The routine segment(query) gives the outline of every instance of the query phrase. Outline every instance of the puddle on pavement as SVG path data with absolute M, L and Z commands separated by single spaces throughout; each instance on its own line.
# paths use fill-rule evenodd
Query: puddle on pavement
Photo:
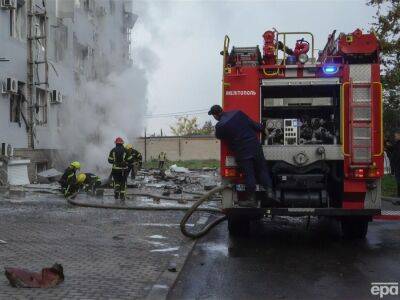
M 227 246 L 223 244 L 213 243 L 208 243 L 202 246 L 203 251 L 211 252 L 224 255 L 224 256 L 228 256 L 229 252 L 229 250 Z
M 170 247 L 170 248 L 154 249 L 149 251 L 152 252 L 157 252 L 161 253 L 168 252 L 173 252 L 178 250 L 180 248 L 178 247 Z
M 156 284 L 152 286 L 154 287 L 152 288 L 163 289 L 168 289 L 168 286 L 166 285 Z
M 156 239 L 165 239 L 167 238 L 161 235 L 152 235 L 150 236 L 149 237 L 149 238 Z
M 136 225 L 142 226 L 146 226 L 161 227 L 177 227 L 181 225 L 179 224 L 172 224 L 156 223 L 140 223 Z M 186 226 L 190 227 L 194 227 L 196 225 L 192 224 L 186 224 Z
M 161 242 L 151 241 L 146 241 L 150 244 L 156 246 L 165 246 L 166 244 Z

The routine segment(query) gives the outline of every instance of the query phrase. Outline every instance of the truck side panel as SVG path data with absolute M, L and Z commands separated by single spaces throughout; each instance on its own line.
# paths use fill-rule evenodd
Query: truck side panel
M 227 111 L 236 110 L 241 110 L 254 120 L 260 122 L 260 97 L 259 74 L 258 70 L 255 68 L 248 68 L 244 67 L 240 68 L 234 67 L 224 74 L 225 84 L 223 109 Z M 221 175 L 225 176 L 226 163 L 225 156 L 234 156 L 229 151 L 227 146 L 223 141 L 221 144 Z

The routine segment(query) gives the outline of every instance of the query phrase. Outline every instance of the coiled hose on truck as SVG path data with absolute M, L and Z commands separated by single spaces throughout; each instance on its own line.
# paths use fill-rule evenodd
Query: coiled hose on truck
M 180 206 L 157 207 L 153 206 L 135 206 L 115 205 L 107 204 L 87 203 L 83 203 L 75 200 L 74 198 L 77 194 L 77 193 L 70 196 L 66 198 L 67 202 L 72 205 L 82 207 L 109 209 L 134 210 L 159 211 L 186 211 L 186 212 L 180 223 L 180 227 L 182 234 L 193 239 L 198 238 L 203 236 L 207 233 L 214 227 L 226 219 L 225 215 L 220 217 L 215 220 L 204 226 L 204 228 L 197 232 L 190 232 L 186 229 L 186 225 L 188 221 L 191 216 L 195 211 L 199 211 L 215 213 L 222 213 L 220 209 L 214 208 L 199 208 L 200 205 L 209 200 L 215 194 L 227 188 L 227 186 L 220 186 L 211 190 L 207 193 L 203 195 L 187 210 L 187 208 Z M 170 200 L 176 201 L 179 199 L 164 196 L 147 193 L 132 193 L 135 195 L 140 196 L 144 196 L 152 198 Z

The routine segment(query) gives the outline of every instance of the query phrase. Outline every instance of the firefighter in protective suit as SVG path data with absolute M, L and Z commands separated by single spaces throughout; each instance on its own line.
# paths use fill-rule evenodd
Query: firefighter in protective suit
M 167 161 L 166 153 L 162 151 L 162 153 L 161 151 L 158 157 L 159 165 L 158 163 L 158 168 L 161 170 L 163 170 L 166 159 Z
M 76 173 L 81 167 L 80 163 L 77 161 L 73 161 L 70 165 L 65 171 L 61 178 L 60 177 L 59 184 L 60 184 L 62 193 L 64 194 L 66 189 L 67 189 L 68 185 L 74 181 L 76 176 Z
M 122 138 L 118 137 L 115 141 L 116 146 L 111 150 L 108 158 L 108 162 L 112 165 L 112 173 L 111 171 L 113 182 L 114 194 L 114 198 L 117 199 L 125 200 L 126 194 L 126 181 L 128 168 L 129 164 L 132 160 L 132 156 L 128 154 L 124 146 L 124 142 Z
M 96 175 L 92 173 L 84 173 L 86 177 L 83 184 L 83 189 L 87 192 L 93 194 L 95 194 L 97 188 L 101 186 L 101 182 L 100 178 Z
M 87 178 L 86 174 L 85 173 L 81 173 L 77 175 L 72 177 L 68 185 L 65 190 L 64 195 L 66 198 L 71 196 L 79 192 L 80 189 L 83 188 L 84 185 Z
M 141 168 L 142 162 L 142 155 L 137 150 L 133 148 L 132 144 L 126 144 L 125 147 L 127 153 L 131 158 L 129 162 L 128 163 L 127 178 L 131 173 L 131 179 L 135 179 L 136 173 L 139 168 Z

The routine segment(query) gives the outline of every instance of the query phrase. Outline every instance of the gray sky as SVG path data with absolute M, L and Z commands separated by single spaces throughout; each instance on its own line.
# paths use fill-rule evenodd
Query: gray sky
M 375 9 L 366 5 L 366 1 L 298 1 L 144 1 L 136 2 L 135 9 L 139 15 L 139 19 L 134 29 L 134 56 L 136 49 L 151 49 L 152 53 L 139 53 L 136 57 L 138 63 L 142 60 L 148 60 L 147 65 L 154 67 L 150 75 L 148 114 L 159 114 L 204 109 L 221 101 L 221 57 L 219 53 L 222 49 L 224 35 L 228 34 L 231 39 L 231 46 L 253 46 L 258 45 L 262 48 L 262 34 L 273 27 L 280 31 L 309 31 L 314 34 L 317 49 L 322 49 L 326 42 L 328 35 L 335 29 L 339 32 L 353 32 L 356 28 L 369 29 L 375 13 Z M 162 127 L 164 133 L 170 133 L 169 125 L 174 123 L 175 119 L 171 118 L 155 118 L 147 119 L 146 127 L 149 133 L 159 132 Z M 210 118 L 205 114 L 198 114 L 200 124 Z

